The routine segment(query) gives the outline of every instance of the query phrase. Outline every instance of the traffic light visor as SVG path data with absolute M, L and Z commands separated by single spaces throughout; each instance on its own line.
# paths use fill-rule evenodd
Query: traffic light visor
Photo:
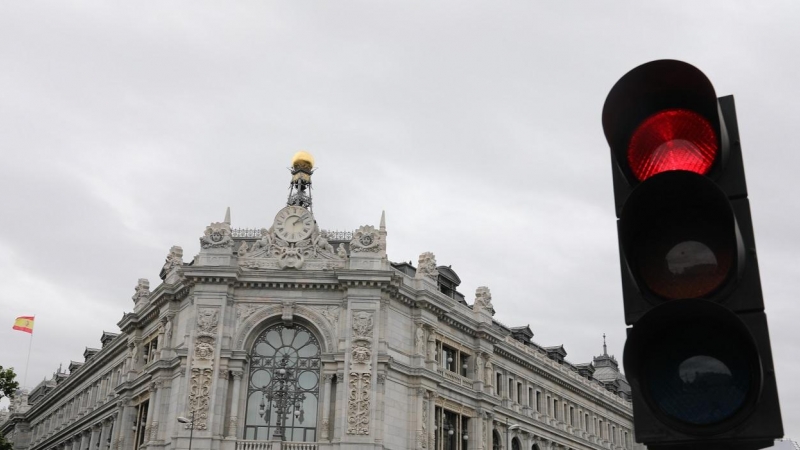
M 620 238 L 628 265 L 640 289 L 659 300 L 708 297 L 722 287 L 738 268 L 739 242 L 734 214 L 724 194 L 707 178 L 688 171 L 670 171 L 656 175 L 636 188 L 622 210 L 619 226 Z

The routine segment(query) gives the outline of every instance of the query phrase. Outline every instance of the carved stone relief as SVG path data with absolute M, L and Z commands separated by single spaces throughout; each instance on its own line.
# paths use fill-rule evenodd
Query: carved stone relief
M 242 349 L 247 338 L 257 326 L 269 317 L 278 316 L 282 316 L 284 312 L 284 306 L 272 304 L 241 304 L 237 306 L 237 315 L 241 310 L 241 314 L 237 316 L 237 326 L 235 334 L 235 344 L 237 349 Z M 334 346 L 333 333 L 330 326 L 325 320 L 319 310 L 301 305 L 295 305 L 292 313 L 302 317 L 312 323 L 321 334 L 324 342 L 324 346 L 323 351 L 330 351 Z
M 247 243 L 243 242 L 238 250 L 239 262 L 240 266 L 247 270 L 271 269 L 302 268 L 306 270 L 330 270 L 344 267 L 346 258 L 342 257 L 340 253 L 336 252 L 323 233 L 316 226 L 309 238 L 295 242 L 288 242 L 275 235 L 273 228 L 261 230 L 261 238 L 248 248 Z
M 200 239 L 201 249 L 218 248 L 231 248 L 235 245 L 231 233 L 231 229 L 229 223 L 219 222 L 212 223 L 205 229 L 204 234 Z
M 194 413 L 195 421 L 194 425 L 197 430 L 206 430 L 209 408 L 210 392 L 214 371 L 214 359 L 219 313 L 217 308 L 199 308 L 197 319 L 197 334 L 192 359 L 189 402 L 190 408 Z
M 371 367 L 373 335 L 374 324 L 373 319 L 374 313 L 365 311 L 354 311 L 352 315 L 351 356 L 347 416 L 347 434 L 364 435 L 369 434 L 371 383 Z
M 427 448 L 428 432 L 429 406 L 428 395 L 429 394 L 425 393 L 423 398 L 422 407 L 422 427 L 420 435 L 421 446 L 423 449 Z
M 385 243 L 383 243 L 377 230 L 372 225 L 366 225 L 361 227 L 354 233 L 353 238 L 350 242 L 350 251 L 356 253 L 385 251 Z
M 350 372 L 347 419 L 347 434 L 356 435 L 369 435 L 370 409 L 371 373 L 364 373 Z

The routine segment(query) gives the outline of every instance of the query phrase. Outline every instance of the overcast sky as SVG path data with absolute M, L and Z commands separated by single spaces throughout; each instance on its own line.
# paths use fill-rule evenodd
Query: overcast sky
M 602 351 L 602 333 L 608 334 L 609 351 L 621 359 L 625 339 L 609 152 L 601 126 L 601 110 L 608 91 L 627 70 L 652 59 L 682 59 L 705 71 L 720 95 L 735 94 L 765 299 L 787 436 L 800 437 L 800 362 L 799 358 L 800 222 L 797 191 L 800 52 L 800 3 L 795 1 L 437 2 L 61 2 L 2 2 L 0 14 L 0 365 L 24 371 L 29 335 L 10 329 L 15 316 L 37 315 L 27 385 L 82 357 L 85 346 L 98 347 L 102 330 L 117 332 L 117 321 L 134 306 L 130 298 L 138 278 L 149 278 L 153 288 L 170 245 L 182 245 L 187 263 L 199 250 L 198 238 L 208 223 L 221 220 L 230 205 L 233 227 L 267 227 L 286 200 L 291 156 L 302 148 L 315 155 L 314 213 L 322 229 L 350 230 L 377 222 L 386 210 L 389 259 L 415 262 L 423 251 L 434 251 L 439 264 L 451 265 L 463 281 L 460 289 L 471 302 L 477 286 L 490 286 L 498 320 L 512 326 L 530 324 L 540 345 L 565 345 L 569 361 L 586 362 Z

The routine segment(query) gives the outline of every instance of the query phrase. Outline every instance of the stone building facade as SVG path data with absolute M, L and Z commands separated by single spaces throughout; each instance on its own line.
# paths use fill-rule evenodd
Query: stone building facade
M 103 332 L 99 348 L 87 348 L 83 358 L 29 392 L 19 392 L 8 411 L 0 414 L 0 432 L 19 450 L 265 450 L 388 449 L 451 450 L 640 449 L 633 441 L 630 391 L 613 358 L 604 353 L 588 364 L 570 364 L 563 347 L 544 347 L 533 342 L 530 327 L 508 327 L 493 319 L 494 305 L 489 288 L 479 287 L 470 303 L 457 289 L 461 280 L 450 267 L 438 266 L 432 253 L 421 254 L 417 265 L 390 262 L 387 256 L 387 228 L 383 215 L 377 226 L 365 225 L 352 232 L 326 232 L 319 229 L 311 209 L 310 184 L 311 166 L 294 163 L 290 202 L 277 212 L 274 222 L 262 229 L 232 229 L 229 212 L 224 221 L 209 224 L 201 238 L 199 255 L 184 263 L 181 247 L 171 247 L 161 274 L 162 282 L 151 290 L 147 279 L 137 280 L 132 310 L 119 321 L 120 333 Z

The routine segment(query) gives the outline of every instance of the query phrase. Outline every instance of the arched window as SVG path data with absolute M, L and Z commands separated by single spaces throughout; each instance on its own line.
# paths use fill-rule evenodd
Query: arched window
M 540 446 L 539 448 L 538 444 L 533 444 L 531 450 L 540 450 Z
M 511 445 L 511 450 L 521 450 L 521 445 L 520 440 L 516 437 L 515 436 L 512 440 Z
M 250 361 L 245 431 L 245 439 L 254 440 L 280 440 L 282 433 L 286 441 L 316 441 L 316 433 L 319 392 L 320 360 L 321 349 L 317 339 L 305 326 L 294 324 L 290 329 L 282 324 L 276 324 L 263 331 L 256 339 L 250 353 Z
M 497 430 L 493 430 L 492 437 L 492 450 L 501 450 L 502 448 L 501 441 L 501 437 L 498 431 Z

